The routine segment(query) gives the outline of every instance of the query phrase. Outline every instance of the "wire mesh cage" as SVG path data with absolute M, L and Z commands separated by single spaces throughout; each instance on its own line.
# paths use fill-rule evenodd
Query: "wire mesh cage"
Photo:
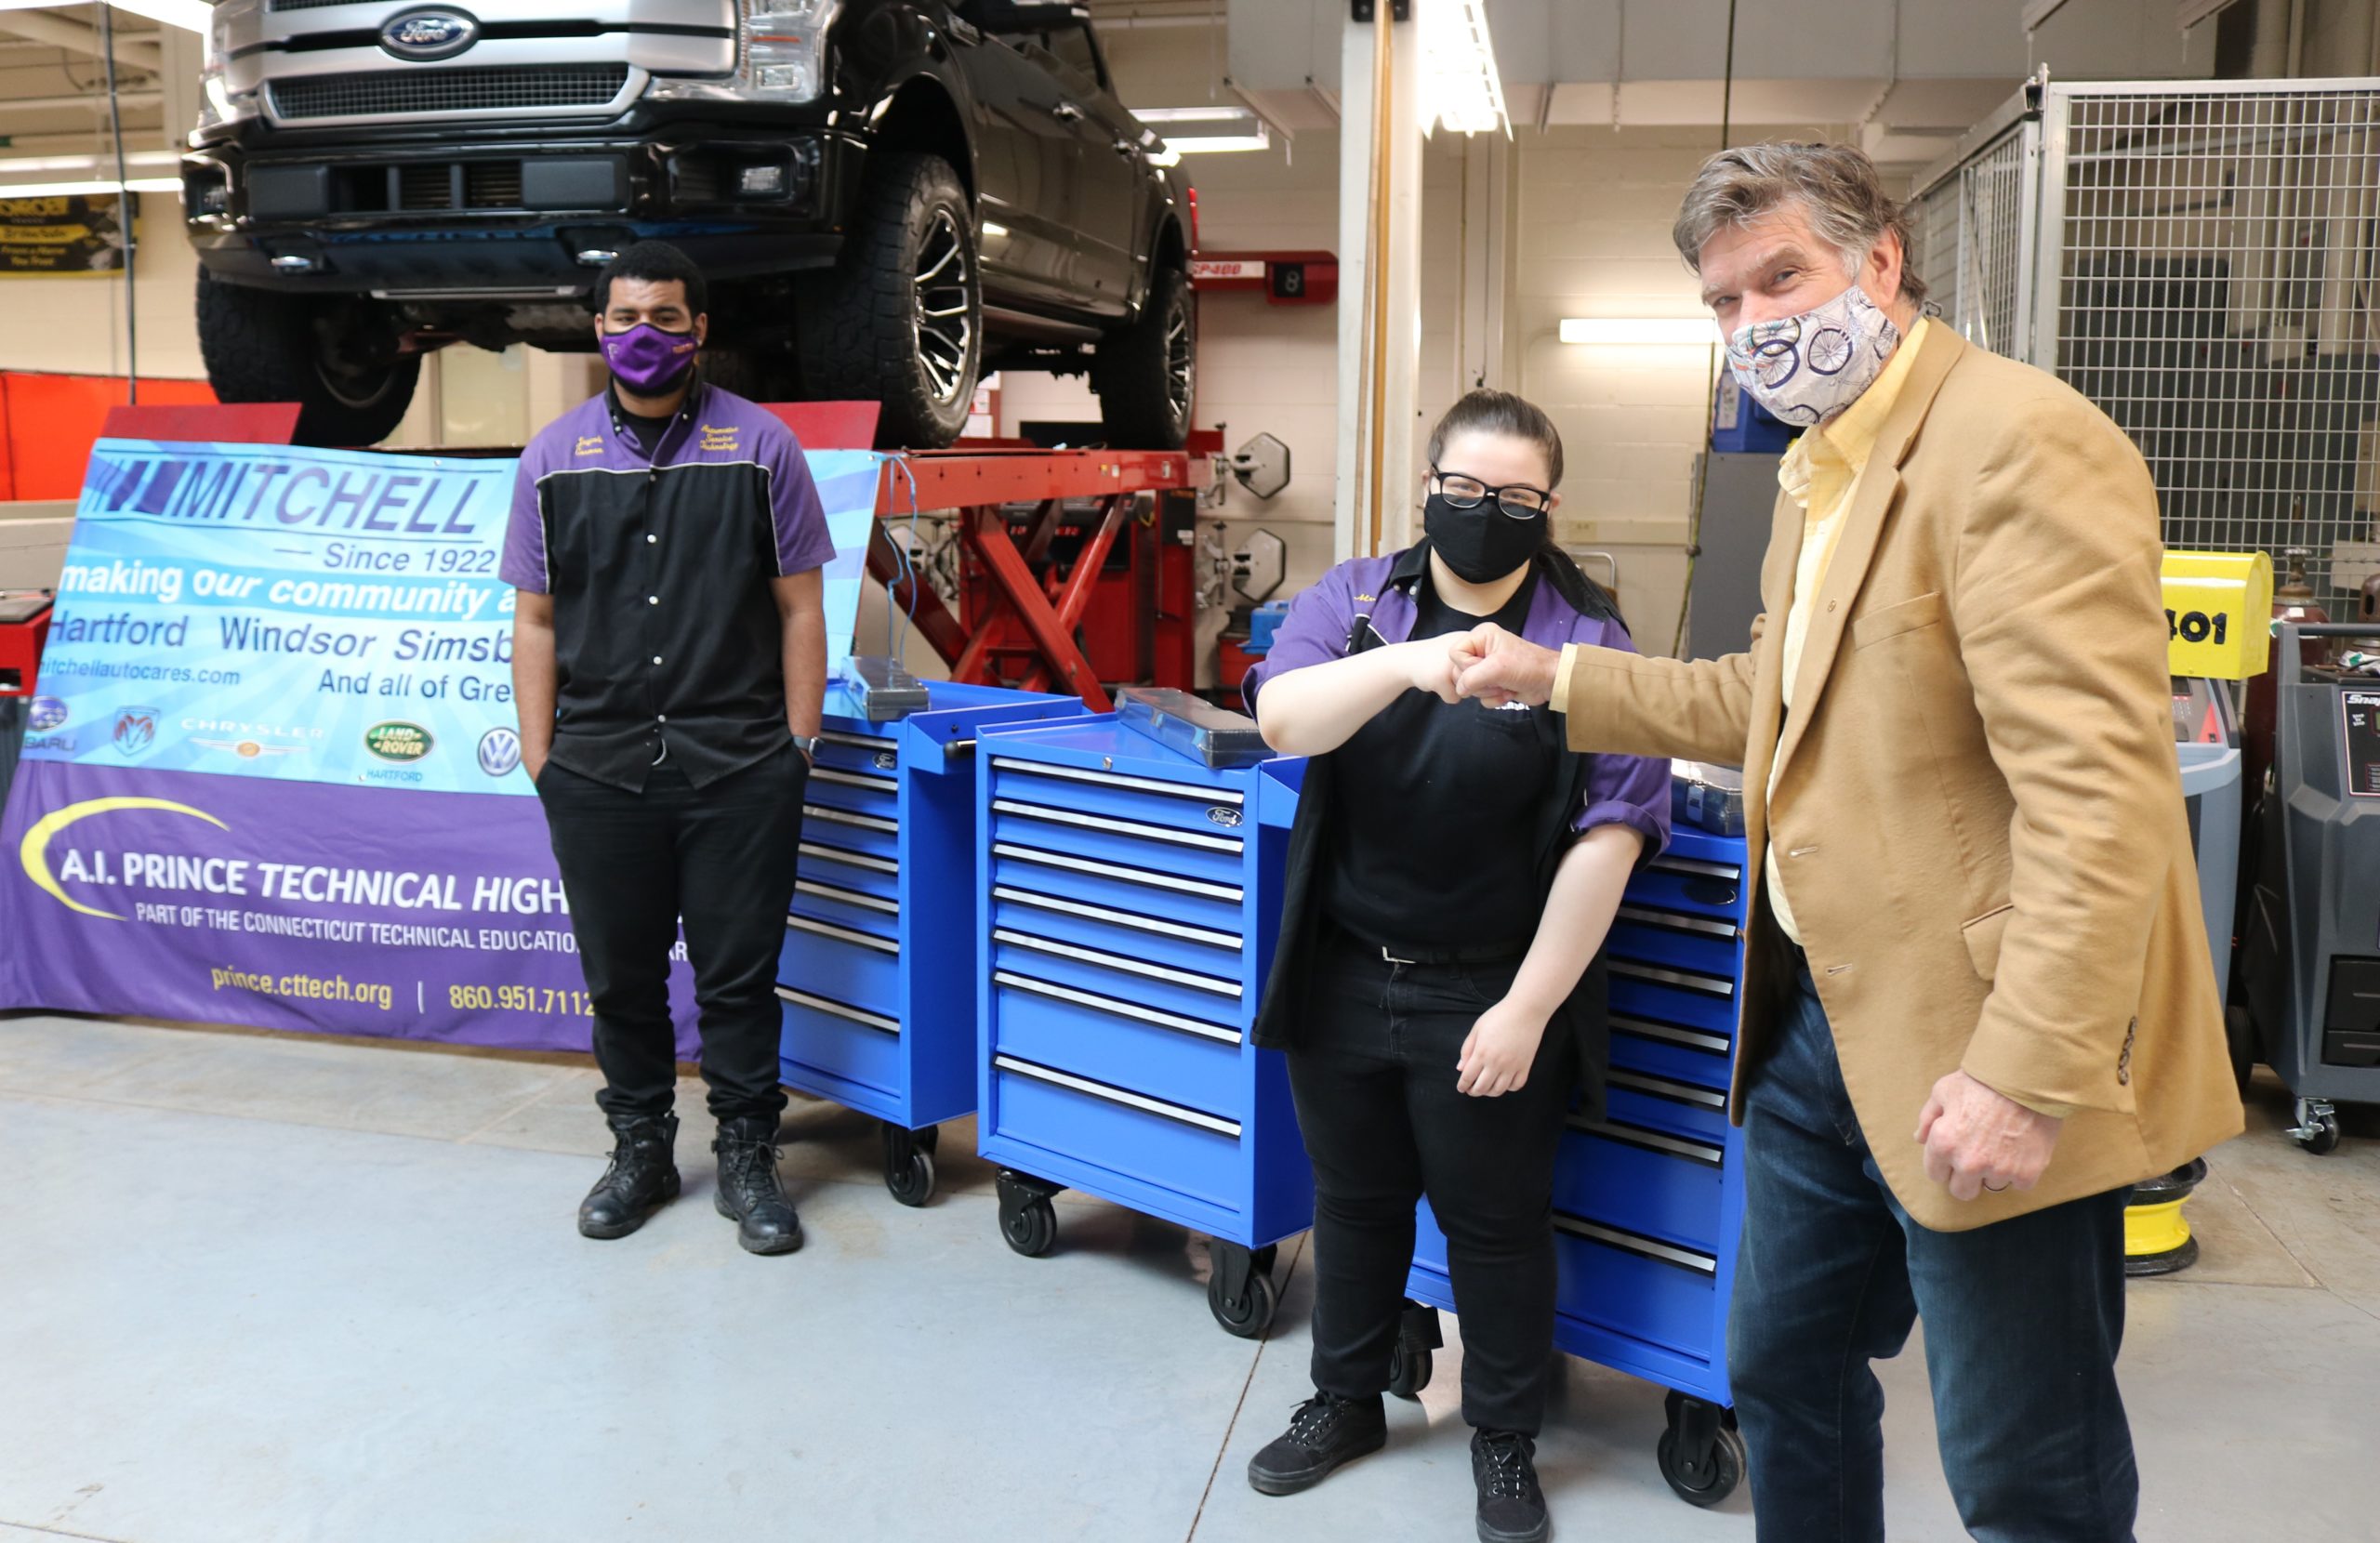
M 2158 484 L 2169 546 L 2305 554 L 2308 579 L 2334 612 L 2380 563 L 2380 338 L 2374 336 L 2375 235 L 2380 235 L 2380 81 L 2035 85 L 1919 185 L 1920 273 L 1947 277 L 1942 314 L 1974 342 L 2055 371 L 2108 412 L 2138 443 Z M 1923 249 L 1948 237 L 1955 255 Z

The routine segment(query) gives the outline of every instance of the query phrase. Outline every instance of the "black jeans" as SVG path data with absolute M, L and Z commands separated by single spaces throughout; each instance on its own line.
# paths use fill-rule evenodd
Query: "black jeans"
M 1414 1240 L 1416 1204 L 1425 1194 L 1445 1234 L 1463 1345 L 1462 1413 L 1470 1426 L 1536 1433 L 1542 1422 L 1556 1298 L 1551 1203 L 1554 1159 L 1573 1090 L 1575 1049 L 1562 1026 L 1550 1027 L 1524 1088 L 1496 1099 L 1458 1092 L 1458 1056 L 1477 1017 L 1508 991 L 1518 961 L 1491 966 L 1398 966 L 1332 929 L 1315 951 L 1314 1012 L 1287 1058 L 1297 1114 L 1316 1180 L 1312 1377 L 1316 1389 L 1351 1399 L 1381 1395 L 1388 1385 Z
M 698 790 L 667 760 L 654 769 L 641 796 L 589 779 L 549 762 L 537 779 L 594 1011 L 593 1049 L 606 1083 L 596 1101 L 614 1118 L 666 1114 L 675 1095 L 675 1038 L 667 995 L 670 958 L 681 918 L 700 1015 L 701 1066 L 711 1113 L 720 1119 L 778 1114 L 786 1105 L 778 1074 L 783 1013 L 774 991 L 795 882 L 807 763 L 789 744 L 765 759 Z
M 1760 1543 L 1880 1543 L 1884 1538 L 1883 1392 L 1869 1363 L 1897 1354 L 1922 1314 L 1941 1460 L 1964 1525 L 1982 1543 L 2129 1543 L 2139 1491 L 2130 1435 L 2114 1372 L 2123 1325 L 2123 1209 L 2128 1189 L 2064 1204 L 1971 1231 L 1942 1233 L 1916 1224 L 1884 1185 L 1849 1102 L 1825 1013 L 1805 975 L 1770 1058 L 1756 1071 L 1746 1096 L 1746 1222 L 1730 1313 L 1728 1368 L 1748 1451 Z M 1911 1141 L 1916 1109 L 1884 1138 Z

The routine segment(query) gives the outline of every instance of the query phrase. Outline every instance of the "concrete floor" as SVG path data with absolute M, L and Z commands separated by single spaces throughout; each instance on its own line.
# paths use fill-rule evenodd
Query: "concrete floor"
M 1471 1497 L 1452 1346 L 1420 1405 L 1392 1403 L 1392 1447 L 1302 1497 L 1265 1500 L 1246 1488 L 1242 1469 L 1304 1392 L 1309 1277 L 1297 1244 L 1283 1248 L 1284 1310 L 1267 1342 L 1226 1338 L 1203 1307 L 1204 1250 L 1180 1231 L 1098 1203 L 1062 1200 L 1059 1250 L 1041 1261 L 1015 1258 L 998 1239 L 990 1175 L 964 1127 L 945 1134 L 943 1196 L 923 1211 L 899 1207 L 880 1188 L 872 1125 L 827 1104 L 796 1103 L 785 1161 L 810 1237 L 791 1259 L 747 1258 L 714 1212 L 698 1084 L 681 1094 L 687 1195 L 629 1241 L 586 1243 L 571 1220 L 606 1144 L 580 1062 L 40 1017 L 0 1019 L 0 1543 L 77 1537 L 132 1543 L 598 1543 L 744 1537 L 1165 1540 L 1469 1539 Z M 2136 1286 L 2124 1374 L 2145 1477 L 2144 1541 L 2379 1538 L 2380 1128 L 2359 1120 L 2336 1156 L 2311 1159 L 2280 1136 L 2287 1101 L 2265 1083 L 2247 1136 L 2219 1152 L 2190 1211 L 2205 1257 L 2187 1276 Z M 1706 1514 L 1672 1499 L 1653 1463 L 1661 1394 L 1626 1378 L 1567 1362 L 1540 1458 L 1560 1538 L 1748 1540 L 1744 1498 Z M 1912 1543 L 1961 1536 L 1933 1452 L 1924 1371 L 1914 1352 L 1889 1365 L 1891 1536 Z

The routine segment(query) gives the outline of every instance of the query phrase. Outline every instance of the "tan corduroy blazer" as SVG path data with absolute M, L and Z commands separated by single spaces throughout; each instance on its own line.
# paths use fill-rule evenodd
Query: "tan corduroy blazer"
M 1916 1220 L 1936 1230 L 1964 1230 L 2129 1184 L 2175 1167 L 2240 1130 L 2172 736 L 2157 499 L 2140 454 L 2106 415 L 2054 376 L 1979 349 L 1941 325 L 1928 334 L 1847 508 L 1841 541 L 1811 609 L 1792 723 L 1781 723 L 1781 642 L 1805 519 L 1792 499 L 1778 499 L 1749 654 L 1689 663 L 1580 648 L 1567 660 L 1566 714 L 1572 748 L 1741 763 L 1748 799 L 1749 883 L 1774 842 L 1858 1116 L 1887 1184 Z M 2073 1106 L 2041 1183 L 1961 1204 L 1925 1176 L 1914 1128 L 1934 1082 L 1961 1066 L 1988 1086 L 2028 1101 Z M 1740 1123 L 1744 1090 L 1792 990 L 1788 947 L 1762 893 L 1753 904 L 1731 1108 Z

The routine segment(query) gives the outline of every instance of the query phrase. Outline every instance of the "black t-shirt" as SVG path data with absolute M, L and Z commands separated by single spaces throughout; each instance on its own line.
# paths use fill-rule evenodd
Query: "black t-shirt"
M 1368 943 L 1422 949 L 1477 948 L 1511 943 L 1519 953 L 1533 937 L 1540 912 L 1535 871 L 1542 800 L 1552 796 L 1566 746 L 1550 709 L 1489 708 L 1472 699 L 1451 706 L 1429 692 L 1409 688 L 1331 754 L 1337 805 L 1322 881 L 1325 910 L 1340 926 Z M 1539 579 L 1535 570 L 1492 618 L 1457 612 L 1439 598 L 1426 570 L 1416 586 L 1413 640 L 1469 629 L 1486 619 L 1520 634 Z
M 618 408 L 620 420 L 629 429 L 634 442 L 649 456 L 656 452 L 666 432 L 676 419 L 676 414 L 654 416 L 635 413 L 622 405 Z

